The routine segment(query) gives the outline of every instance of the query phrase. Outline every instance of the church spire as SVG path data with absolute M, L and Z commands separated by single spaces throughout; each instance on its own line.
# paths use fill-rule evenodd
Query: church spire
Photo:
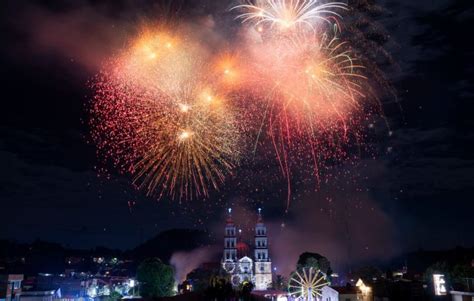
M 227 215 L 227 219 L 226 220 L 227 224 L 233 224 L 232 215 L 232 208 L 228 208 L 227 213 L 228 211 Z

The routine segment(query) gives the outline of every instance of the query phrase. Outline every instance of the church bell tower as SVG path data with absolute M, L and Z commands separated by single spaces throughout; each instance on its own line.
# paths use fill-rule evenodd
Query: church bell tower
M 255 290 L 265 290 L 271 286 L 272 282 L 272 272 L 271 261 L 269 257 L 268 246 L 267 230 L 265 224 L 264 226 L 263 219 L 261 213 L 261 207 L 258 210 L 258 217 L 257 222 L 255 228 L 255 267 Z
M 235 262 L 237 259 L 237 247 L 236 228 L 234 223 L 233 222 L 231 212 L 232 214 L 232 210 L 230 207 L 228 210 L 228 216 L 226 222 L 224 240 L 224 247 L 223 262 Z

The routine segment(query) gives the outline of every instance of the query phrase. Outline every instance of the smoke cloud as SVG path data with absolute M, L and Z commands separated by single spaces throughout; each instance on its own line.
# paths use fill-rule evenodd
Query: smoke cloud
M 383 179 L 388 171 L 382 161 L 364 160 L 353 166 L 340 166 L 341 174 L 333 176 L 331 180 L 321 184 L 319 188 L 295 185 L 293 193 L 298 196 L 297 200 L 291 202 L 288 212 L 281 214 L 285 201 L 281 199 L 259 202 L 243 197 L 235 197 L 228 200 L 228 207 L 232 207 L 232 217 L 238 229 L 242 229 L 241 240 L 245 241 L 253 249 L 254 229 L 257 218 L 257 208 L 262 207 L 263 218 L 268 230 L 270 256 L 276 273 L 287 276 L 295 269 L 299 255 L 304 252 L 316 252 L 328 258 L 334 271 L 341 272 L 368 263 L 387 261 L 400 253 L 395 223 L 375 199 L 389 198 L 390 192 L 387 184 L 380 183 L 379 179 Z M 223 241 L 226 210 L 212 227 L 218 241 Z M 362 169 L 360 165 L 366 165 Z
M 213 260 L 216 256 L 216 255 L 220 250 L 215 246 L 207 246 L 198 248 L 188 252 L 174 252 L 169 262 L 174 266 L 175 270 L 175 280 L 179 283 L 183 282 L 186 278 L 187 274 L 197 268 L 203 263 Z
M 156 1 L 143 2 L 139 4 L 135 1 L 121 1 L 119 5 L 114 1 L 105 1 L 94 3 L 87 1 L 78 1 L 48 5 L 36 3 L 32 1 L 16 1 L 8 4 L 10 11 L 16 14 L 4 16 L 9 27 L 14 28 L 16 37 L 9 47 L 8 54 L 19 61 L 35 61 L 41 63 L 45 57 L 53 57 L 56 62 L 61 57 L 64 63 L 72 63 L 91 74 L 97 73 L 106 61 L 115 55 L 147 25 L 153 26 L 166 25 L 173 29 L 184 28 L 200 39 L 210 49 L 216 49 L 225 40 L 227 24 L 223 26 L 223 19 L 216 21 L 213 15 L 197 9 L 184 8 L 182 1 L 170 1 L 171 3 Z M 216 22 L 219 22 L 219 31 L 216 30 Z M 195 12 L 190 15 L 191 10 Z

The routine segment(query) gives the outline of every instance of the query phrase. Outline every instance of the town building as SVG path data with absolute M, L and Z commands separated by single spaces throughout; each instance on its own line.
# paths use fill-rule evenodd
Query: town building
M 21 284 L 23 280 L 24 276 L 21 274 L 7 274 L 5 275 L 0 275 L 0 301 L 9 301 L 18 300 L 18 296 L 21 292 Z

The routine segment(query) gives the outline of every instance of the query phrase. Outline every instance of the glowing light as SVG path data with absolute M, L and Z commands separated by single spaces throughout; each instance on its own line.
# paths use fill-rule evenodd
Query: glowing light
M 447 294 L 446 283 L 445 279 L 445 275 L 441 274 L 433 274 L 433 281 L 435 294 L 436 296 L 445 295 Z
M 189 111 L 190 110 L 190 106 L 186 104 L 181 104 L 179 105 L 181 112 L 185 113 Z
M 182 141 L 186 140 L 190 138 L 192 134 L 192 132 L 186 130 L 182 131 L 179 135 L 179 139 Z
M 296 27 L 305 27 L 314 31 L 317 20 L 331 23 L 328 17 L 333 16 L 342 17 L 338 13 L 333 10 L 338 9 L 347 10 L 347 4 L 342 2 L 331 2 L 320 4 L 318 0 L 258 0 L 254 3 L 247 2 L 236 6 L 231 9 L 241 10 L 245 11 L 236 18 L 242 19 L 242 22 L 253 22 L 257 27 L 261 24 L 269 24 L 271 28 L 277 26 L 283 30 Z

